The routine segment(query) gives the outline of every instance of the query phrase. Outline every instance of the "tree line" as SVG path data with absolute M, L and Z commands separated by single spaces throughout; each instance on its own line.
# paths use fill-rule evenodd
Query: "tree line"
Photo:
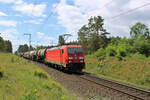
M 12 45 L 11 41 L 7 40 L 4 40 L 1 36 L 0 39 L 0 52 L 7 52 L 12 53 Z
M 150 34 L 149 29 L 145 24 L 138 22 L 130 28 L 130 37 L 126 38 L 128 37 L 120 38 L 122 37 L 108 37 L 108 33 L 109 34 L 103 26 L 104 25 L 102 17 L 98 16 L 99 17 L 91 17 L 89 20 L 87 25 L 84 25 L 79 29 L 78 34 L 78 40 L 79 44 L 83 46 L 86 55 L 87 54 L 94 55 L 95 57 L 102 58 L 110 56 L 117 57 L 120 59 L 127 56 L 131 57 L 132 56 L 138 56 L 149 57 L 150 55 Z
M 78 31 L 78 37 L 77 41 L 69 42 L 67 42 L 65 41 L 63 36 L 61 34 L 59 37 L 58 44 L 56 45 L 55 46 L 67 45 L 82 45 L 84 50 L 84 52 L 87 56 L 87 54 L 92 54 L 98 57 L 101 56 L 101 57 L 110 56 L 125 57 L 125 56 L 137 53 L 141 54 L 148 57 L 150 54 L 150 33 L 148 28 L 146 25 L 139 22 L 135 23 L 130 29 L 130 37 L 128 38 L 114 37 L 110 37 L 110 34 L 112 33 L 107 32 L 107 31 L 104 27 L 104 19 L 100 16 L 95 16 L 88 19 L 88 23 L 82 26 Z M 20 45 L 18 49 L 18 52 L 24 52 L 29 50 L 28 46 L 26 45 Z M 30 50 L 34 50 L 50 47 L 48 48 L 54 47 L 54 46 L 38 46 L 38 47 L 30 49 Z
M 139 22 L 138 22 L 130 28 L 130 36 L 129 38 L 113 37 L 108 37 L 108 33 L 109 34 L 103 26 L 104 26 L 104 19 L 100 16 L 96 16 L 98 17 L 92 17 L 88 20 L 88 24 L 81 27 L 78 32 L 78 41 L 83 47 L 86 55 L 87 54 L 92 54 L 99 50 L 99 55 L 103 54 L 105 50 L 106 55 L 110 55 L 111 56 L 115 55 L 120 56 L 120 55 L 124 56 L 127 55 L 127 52 L 131 51 L 130 53 L 138 53 L 146 55 L 144 56 L 149 56 L 150 54 L 150 33 L 148 28 L 146 25 Z M 130 49 L 130 50 L 127 49 L 131 48 Z M 132 47 L 132 50 L 131 49 Z

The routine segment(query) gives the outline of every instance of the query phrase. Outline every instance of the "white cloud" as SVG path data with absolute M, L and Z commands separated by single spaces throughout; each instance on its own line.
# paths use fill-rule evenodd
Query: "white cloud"
M 83 16 L 81 10 L 77 7 L 76 6 L 68 5 L 66 4 L 65 0 L 62 0 L 60 4 L 58 6 L 56 10 L 56 12 L 57 12 L 59 16 L 58 15 L 59 24 L 62 24 L 66 29 L 67 27 L 67 31 L 71 32 L 77 29 L 81 26 L 81 24 L 85 23 L 87 19 L 86 20 L 84 14 Z
M 43 41 L 41 44 L 42 45 L 51 45 L 52 43 L 55 39 L 56 38 L 50 37 L 41 32 L 37 32 L 37 35 L 39 39 Z
M 18 24 L 17 23 L 16 21 L 8 20 L 0 20 L 0 25 L 10 27 L 10 26 L 14 27 Z
M 125 15 L 117 17 L 115 20 L 108 20 L 108 18 L 112 18 L 112 17 L 121 13 L 121 12 L 125 12 L 129 10 L 140 6 L 149 2 L 148 0 L 122 0 L 124 1 L 116 0 L 91 0 L 93 1 L 87 0 L 71 0 L 74 3 L 70 4 L 66 3 L 70 0 L 62 0 L 61 1 L 56 9 L 53 10 L 58 14 L 58 23 L 65 27 L 68 33 L 73 33 L 73 35 L 77 37 L 77 34 L 76 34 L 79 28 L 83 25 L 88 23 L 88 18 L 89 20 L 90 16 L 98 16 L 98 15 L 103 17 L 105 21 L 105 28 L 114 36 L 129 36 L 129 27 L 137 22 L 137 21 L 144 22 L 144 24 L 148 24 L 150 16 L 148 13 L 149 11 L 150 13 L 150 6 L 144 7 L 134 12 L 128 14 L 127 12 Z M 54 4 L 54 8 L 55 6 L 57 4 Z M 105 5 L 106 4 L 108 5 Z
M 129 8 L 132 9 L 140 6 L 146 4 L 150 3 L 150 1 L 148 0 L 131 0 L 128 5 Z M 141 10 L 143 10 L 148 9 L 146 7 Z M 150 8 L 150 7 L 149 6 L 149 8 Z
M 18 34 L 17 30 L 15 28 L 12 28 L 5 30 L 1 33 L 6 34 L 11 34 L 9 33 L 14 34 Z
M 22 15 L 18 14 L 17 14 L 13 16 L 20 17 L 24 17 Z
M 36 4 L 38 5 L 24 3 L 22 4 L 13 6 L 13 9 L 20 12 L 24 14 L 27 14 L 29 16 L 44 17 L 46 16 L 44 13 L 44 12 L 46 8 L 46 4 L 42 3 L 43 4 Z
M 15 4 L 23 4 L 24 3 L 23 0 L 15 0 Z
M 20 4 L 24 2 L 21 0 L 0 0 L 1 3 L 11 3 Z
M 54 40 L 54 38 L 46 36 L 44 33 L 38 32 L 37 31 L 38 38 L 42 39 L 46 41 Z
M 8 15 L 2 12 L 0 12 L 0 16 L 8 16 Z
M 36 20 L 28 20 L 24 21 L 24 23 L 28 23 L 35 24 L 41 24 L 43 21 L 43 19 L 38 19 Z
M 1 36 L 6 40 L 10 40 L 13 46 L 13 52 L 16 51 L 20 43 L 21 44 L 27 43 L 23 40 L 18 38 L 20 37 L 16 36 L 19 34 L 17 30 L 14 28 L 11 28 L 4 30 L 1 32 L 0 33 L 2 33 Z
M 55 10 L 58 14 L 58 23 L 62 25 L 66 28 L 68 32 L 73 34 L 75 38 L 75 35 L 80 27 L 85 24 L 87 24 L 88 20 L 91 16 L 95 16 L 100 15 L 107 16 L 111 14 L 109 13 L 108 13 L 107 9 L 103 8 L 101 11 L 101 9 L 104 4 L 108 3 L 108 1 L 104 0 L 106 1 L 96 0 L 92 0 L 92 2 L 88 0 L 72 0 L 74 3 L 74 5 L 71 5 L 67 4 L 67 0 L 61 0 L 60 4 L 58 6 Z M 55 8 L 55 5 L 54 6 Z
M 0 0 L 0 2 L 5 3 L 11 3 L 15 1 L 16 0 Z
M 1 3 L 11 3 L 15 5 L 12 7 L 15 11 L 18 11 L 29 16 L 43 17 L 47 16 L 44 14 L 44 12 L 46 8 L 46 4 L 45 3 L 37 4 L 36 5 L 32 3 L 27 3 L 22 0 L 0 0 Z

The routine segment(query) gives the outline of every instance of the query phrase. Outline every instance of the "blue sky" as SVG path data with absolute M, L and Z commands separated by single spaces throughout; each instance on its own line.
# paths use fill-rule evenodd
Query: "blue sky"
M 57 41 L 58 35 L 63 34 L 67 31 L 66 30 L 61 24 L 58 24 L 57 17 L 57 13 L 53 12 L 53 7 L 56 6 L 54 5 L 60 1 L 56 0 L 29 0 L 31 1 L 27 0 L 0 0 L 0 32 L 2 33 L 1 35 L 4 39 L 9 40 L 11 40 L 13 43 L 13 49 L 16 50 L 18 46 L 18 45 L 26 43 L 28 43 L 28 36 L 25 36 L 24 33 L 31 33 L 32 35 L 32 44 L 33 46 L 40 45 L 50 45 L 50 43 L 57 43 Z M 53 13 L 54 14 L 50 17 L 49 18 L 47 17 L 52 11 Z
M 145 24 L 149 27 L 150 26 L 149 21 L 150 23 L 150 14 L 146 12 L 150 12 L 150 6 L 147 6 L 125 15 L 117 17 L 112 20 L 111 18 L 119 14 L 143 5 L 149 3 L 149 1 L 147 0 L 0 0 L 0 29 L 1 35 L 4 39 L 12 41 L 13 45 L 13 52 L 17 49 L 19 45 L 23 44 L 28 43 L 28 36 L 25 36 L 22 34 L 27 33 L 31 33 L 32 35 L 32 44 L 34 47 L 38 45 L 45 45 L 56 44 L 58 41 L 58 36 L 62 34 L 69 33 L 73 35 L 67 40 L 69 41 L 76 40 L 77 38 L 77 32 L 80 27 L 85 24 L 87 24 L 88 20 L 91 16 L 97 16 L 99 15 L 103 17 L 105 21 L 104 22 L 105 26 L 104 26 L 107 30 L 107 31 L 111 33 L 111 36 L 114 36 L 129 37 L 129 33 L 130 27 L 139 21 Z M 54 13 L 49 17 L 48 17 L 50 13 Z

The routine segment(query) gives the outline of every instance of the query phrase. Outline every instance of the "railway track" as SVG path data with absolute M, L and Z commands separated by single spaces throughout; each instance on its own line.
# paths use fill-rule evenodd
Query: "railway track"
M 133 100 L 150 100 L 150 90 L 147 90 L 133 86 L 132 86 L 125 84 L 121 83 L 111 80 L 103 78 L 99 78 L 93 75 L 90 75 L 87 74 L 79 76 L 79 78 L 92 82 L 95 84 L 103 86 L 107 88 L 112 89 L 120 93 L 122 93 L 129 96 L 131 98 L 133 98 Z
M 99 77 L 97 77 L 93 75 L 85 73 L 78 73 L 74 74 L 70 74 L 70 75 L 68 74 L 70 77 L 73 76 L 77 77 L 78 79 L 80 78 L 82 80 L 89 81 L 91 85 L 92 84 L 96 84 L 97 86 L 104 87 L 108 88 L 108 90 L 112 90 L 117 92 L 119 95 L 120 93 L 124 95 L 121 96 L 127 96 L 124 98 L 129 97 L 130 99 L 131 100 L 150 100 L 150 90 L 148 90 L 144 89 L 129 85 L 125 84 L 115 81 L 112 80 Z M 34 62 L 34 63 L 38 63 L 44 65 L 44 64 L 38 62 Z M 46 70 L 45 68 L 44 70 L 48 72 L 47 68 Z M 122 99 L 125 100 L 129 100 L 127 99 Z M 116 100 L 118 99 L 113 99 Z M 118 100 L 120 100 L 119 98 Z M 115 95 L 114 96 L 115 98 Z

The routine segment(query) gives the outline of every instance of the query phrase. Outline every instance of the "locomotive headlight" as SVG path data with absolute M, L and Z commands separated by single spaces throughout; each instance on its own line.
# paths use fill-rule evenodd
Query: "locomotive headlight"
M 72 61 L 69 61 L 70 64 Z
M 71 57 L 67 58 L 70 59 L 74 59 Z
M 79 59 L 85 59 L 83 57 L 79 57 Z
M 80 62 L 84 62 L 82 59 Z

